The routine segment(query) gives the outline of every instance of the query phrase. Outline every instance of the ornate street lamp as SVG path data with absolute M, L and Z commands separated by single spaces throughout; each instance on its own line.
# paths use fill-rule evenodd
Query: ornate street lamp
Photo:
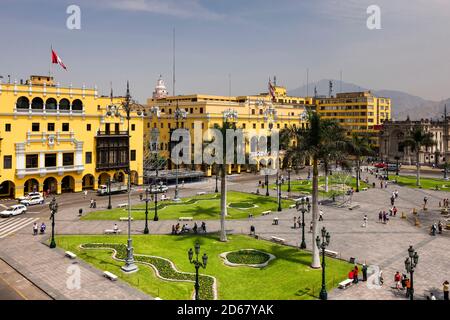
M 130 162 L 131 158 L 130 153 L 131 153 L 130 138 L 130 126 L 131 112 L 133 108 L 136 112 L 139 117 L 144 112 L 140 109 L 145 110 L 144 106 L 140 105 L 134 101 L 131 97 L 129 87 L 129 83 L 127 80 L 127 87 L 126 94 L 125 98 L 120 105 L 114 105 L 112 101 L 112 91 L 111 94 L 111 104 L 107 108 L 107 116 L 115 116 L 119 118 L 120 114 L 119 110 L 122 109 L 126 114 L 127 126 L 128 148 L 128 165 L 124 170 L 128 176 L 127 190 L 128 196 L 127 206 L 128 210 L 128 229 L 127 252 L 127 257 L 125 261 L 125 265 L 121 267 L 122 271 L 129 273 L 134 272 L 138 270 L 138 268 L 134 261 L 132 242 L 131 233 L 131 171 Z
M 327 300 L 327 294 L 325 280 L 325 266 L 326 268 L 325 259 L 325 250 L 328 245 L 329 245 L 330 241 L 330 235 L 327 231 L 325 227 L 323 227 L 321 231 L 322 240 L 319 235 L 318 237 L 317 235 L 316 241 L 317 247 L 322 250 L 322 287 L 319 296 L 321 300 Z
M 55 197 L 54 196 L 51 202 L 50 201 L 49 207 L 51 214 L 50 218 L 52 221 L 52 233 L 50 245 L 50 248 L 56 248 L 56 244 L 54 236 L 55 224 L 55 214 L 57 213 L 58 209 L 58 204 L 56 201 Z
M 149 199 L 148 196 L 149 192 L 148 188 L 146 188 L 145 193 L 146 197 L 145 198 L 145 223 L 144 234 L 148 234 L 149 233 L 148 222 L 148 203 Z
M 202 262 L 199 261 L 200 247 L 198 240 L 195 244 L 195 254 L 196 256 L 195 261 L 193 258 L 194 252 L 191 247 L 188 252 L 188 256 L 190 263 L 195 265 L 194 266 L 196 271 L 195 284 L 195 300 L 200 300 L 199 297 L 199 267 L 206 268 L 208 257 L 206 253 L 203 254 L 202 258 Z
M 108 204 L 107 209 L 110 210 L 112 209 L 111 198 L 111 179 L 112 178 L 108 177 Z
M 280 212 L 282 211 L 281 200 L 281 181 L 279 177 L 278 176 L 277 174 L 277 194 L 278 206 L 277 211 Z
M 290 184 L 291 180 L 290 182 L 291 169 L 292 171 L 291 167 L 289 167 L 287 168 L 288 176 L 288 188 L 287 192 L 290 193 L 291 191 L 291 182 Z
M 396 176 L 400 175 L 399 174 L 399 162 L 400 158 L 399 156 L 395 156 L 396 164 Z
M 188 112 L 186 110 L 178 108 L 178 100 L 176 109 L 174 113 L 174 117 L 176 121 L 176 126 L 178 130 L 179 127 L 179 122 L 182 121 L 186 120 Z M 176 173 L 175 171 L 176 178 L 175 195 L 173 200 L 178 202 L 179 201 L 180 201 L 179 195 L 178 184 L 178 170 L 179 166 L 180 165 L 176 164 Z
M 405 268 L 408 273 L 410 273 L 410 283 L 409 296 L 410 300 L 413 300 L 414 289 L 413 284 L 413 277 L 416 266 L 417 266 L 419 257 L 417 252 L 414 250 L 413 246 L 410 246 L 408 250 L 408 255 L 410 256 L 406 258 L 405 263 Z
M 306 202 L 304 198 L 302 198 L 301 201 L 296 203 L 296 207 L 297 211 L 301 211 L 302 215 L 302 241 L 300 245 L 300 249 L 306 249 L 305 232 L 305 212 L 309 212 L 311 207 L 311 206 L 309 202 L 309 198 L 306 198 Z M 307 205 L 307 208 L 305 208 L 305 205 Z
M 264 195 L 269 196 L 269 189 L 268 185 L 269 183 L 269 179 L 267 170 L 266 169 L 265 178 L 266 190 L 266 194 Z

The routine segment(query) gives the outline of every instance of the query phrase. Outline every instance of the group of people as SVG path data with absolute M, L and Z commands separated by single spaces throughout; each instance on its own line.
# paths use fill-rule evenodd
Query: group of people
M 191 230 L 187 224 L 180 225 L 180 223 L 175 224 L 177 225 L 172 225 L 172 230 L 171 234 L 174 235 L 182 234 L 185 233 L 189 233 L 190 229 Z M 193 228 L 192 226 L 192 231 L 196 234 L 200 232 L 206 233 L 206 226 L 205 222 L 201 222 L 200 228 L 195 221 Z
M 95 199 L 91 199 L 90 202 L 90 208 L 96 208 L 96 200 Z
M 439 201 L 439 207 L 441 207 L 448 208 L 449 206 L 449 200 L 448 198 L 444 198 L 441 203 L 441 201 Z
M 436 236 L 436 232 L 439 232 L 437 233 L 442 234 L 444 224 L 443 226 L 443 224 L 440 220 L 438 223 L 439 224 L 433 223 L 430 230 L 430 234 L 433 236 Z
M 46 226 L 44 222 L 42 222 L 41 227 L 40 225 L 40 229 L 37 222 L 34 222 L 33 227 L 33 235 L 37 235 L 38 233 L 39 228 L 40 230 L 40 234 L 44 234 L 46 229 Z
M 353 269 L 349 272 L 348 277 L 350 279 L 352 279 L 355 284 L 359 282 L 359 269 L 357 265 L 355 265 Z M 361 269 L 362 273 L 363 276 L 362 281 L 367 281 L 367 269 L 368 269 L 366 264 L 363 264 Z

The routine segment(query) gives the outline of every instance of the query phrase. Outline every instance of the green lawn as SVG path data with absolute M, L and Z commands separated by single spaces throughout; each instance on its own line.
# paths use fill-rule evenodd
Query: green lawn
M 443 179 L 431 178 L 422 178 L 421 176 L 420 183 L 422 188 L 425 189 L 431 189 L 436 190 L 436 186 L 437 186 L 439 190 L 446 191 L 450 191 L 450 181 L 447 181 Z M 390 180 L 397 180 L 397 183 L 402 186 L 410 187 L 414 188 L 418 188 L 416 185 L 416 177 L 414 176 L 401 176 L 403 175 L 398 176 L 392 175 L 394 176 L 390 176 Z
M 242 235 L 229 235 L 229 241 L 225 243 L 218 241 L 217 235 L 200 236 L 142 235 L 133 236 L 134 253 L 159 256 L 171 260 L 179 271 L 194 272 L 195 270 L 188 260 L 187 250 L 199 239 L 201 246 L 201 253 L 206 252 L 209 258 L 207 268 L 200 272 L 217 278 L 218 298 L 226 300 L 237 299 L 249 300 L 254 299 L 274 299 L 278 300 L 291 299 L 316 299 L 320 291 L 321 279 L 321 270 L 315 270 L 310 268 L 311 257 L 309 253 L 295 248 L 280 245 Z M 123 274 L 120 269 L 123 263 L 112 259 L 111 252 L 104 250 L 84 250 L 79 247 L 80 244 L 95 243 L 126 243 L 126 236 L 80 236 L 57 236 L 57 246 L 76 253 L 82 259 L 101 270 L 108 270 L 148 294 L 170 300 L 190 299 L 193 291 L 193 283 L 165 281 L 157 278 L 152 268 L 145 265 L 139 264 L 139 271 L 130 275 Z M 269 263 L 267 267 L 260 269 L 248 267 L 227 267 L 219 256 L 220 253 L 251 248 L 274 254 L 277 258 Z M 348 271 L 354 266 L 349 263 L 327 257 L 327 285 L 328 289 L 336 287 L 338 283 L 346 278 Z
M 219 219 L 220 213 L 220 193 L 216 194 L 209 194 L 187 198 L 183 198 L 181 202 L 166 201 L 162 202 L 158 202 L 158 215 L 160 219 L 168 220 L 169 219 L 177 219 L 180 217 L 192 217 L 198 220 Z M 227 193 L 228 211 L 227 219 L 238 219 L 247 218 L 250 213 L 254 216 L 261 215 L 262 212 L 269 210 L 277 211 L 277 199 L 273 197 L 267 197 L 263 195 L 256 195 L 248 193 L 230 191 Z M 127 209 L 116 208 L 110 210 L 94 211 L 81 218 L 85 220 L 117 220 L 121 217 L 127 216 Z M 145 203 L 132 207 L 132 217 L 136 220 L 141 220 L 145 219 Z M 153 219 L 154 211 L 154 204 L 149 201 L 149 217 Z M 282 208 L 287 208 L 295 202 L 289 200 L 282 200 Z
M 356 190 L 356 180 L 350 176 L 339 174 L 334 174 L 329 177 L 329 190 L 327 194 L 325 191 L 325 177 L 319 177 L 319 194 L 322 196 L 329 196 L 331 197 L 333 193 L 337 195 L 344 193 L 347 188 L 352 187 Z M 312 179 L 310 180 L 297 180 L 291 181 L 291 192 L 296 192 L 304 194 L 311 194 L 312 190 Z M 287 193 L 288 187 L 288 183 L 286 180 L 282 186 L 282 191 Z M 361 180 L 360 183 L 360 188 L 369 188 L 370 186 Z M 270 189 L 276 188 L 276 184 L 269 185 Z M 342 188 L 345 187 L 345 190 Z

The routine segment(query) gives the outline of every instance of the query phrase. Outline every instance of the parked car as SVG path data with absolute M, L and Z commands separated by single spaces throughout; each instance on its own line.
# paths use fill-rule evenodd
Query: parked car
M 386 168 L 387 166 L 387 164 L 383 162 L 378 162 L 380 163 L 376 163 L 373 165 L 377 168 Z
M 38 196 L 33 196 L 28 199 L 21 200 L 20 203 L 21 204 L 28 206 L 31 205 L 44 204 L 44 198 L 40 195 L 36 195 Z
M 21 214 L 26 212 L 27 211 L 27 207 L 26 206 L 22 204 L 17 204 L 19 205 L 14 205 L 7 209 L 1 212 L 0 211 L 0 216 L 3 217 L 9 217 Z
M 396 171 L 397 169 L 397 164 L 395 163 L 389 163 L 387 167 L 388 167 L 388 171 Z M 399 170 L 401 168 L 401 164 L 399 162 L 398 166 Z
M 19 202 L 26 199 L 29 199 L 34 196 L 41 196 L 41 193 L 39 192 L 32 192 L 28 193 L 26 196 L 20 197 L 18 198 Z

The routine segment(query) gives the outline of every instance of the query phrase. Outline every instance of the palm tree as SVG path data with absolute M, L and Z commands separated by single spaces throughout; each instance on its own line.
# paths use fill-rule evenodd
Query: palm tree
M 419 126 L 411 130 L 406 138 L 403 143 L 404 145 L 409 147 L 412 152 L 415 152 L 416 156 L 416 186 L 420 187 L 420 152 L 423 147 L 428 148 L 435 144 L 435 142 L 433 138 L 433 134 L 430 132 L 426 132 L 423 127 Z
M 360 174 L 361 158 L 365 156 L 369 156 L 375 154 L 370 144 L 370 141 L 367 135 L 360 135 L 362 134 L 353 133 L 351 139 L 348 144 L 348 150 L 349 154 L 355 156 L 356 172 L 356 192 L 359 192 L 360 184 Z
M 220 241 L 225 242 L 227 241 L 226 229 L 225 228 L 225 219 L 227 215 L 227 193 L 226 168 L 227 164 L 226 163 L 226 129 L 236 129 L 235 123 L 224 121 L 222 126 L 215 124 L 214 128 L 220 130 L 222 134 L 223 142 L 223 159 L 222 164 L 219 164 L 220 172 L 221 186 L 220 184 L 221 199 L 220 204 L 221 208 L 220 219 Z M 236 154 L 236 152 L 233 153 Z
M 327 159 L 330 153 L 330 149 L 339 149 L 344 150 L 345 142 L 344 130 L 336 121 L 327 119 L 322 120 L 318 114 L 311 111 L 308 115 L 308 122 L 306 128 L 296 128 L 294 127 L 290 129 L 292 138 L 297 139 L 297 144 L 290 148 L 288 154 L 297 155 L 297 158 L 306 156 L 312 159 L 313 167 L 312 190 L 312 215 L 313 229 L 312 236 L 313 250 L 311 268 L 320 268 L 320 261 L 319 250 L 316 245 L 318 213 L 318 164 L 319 160 Z

